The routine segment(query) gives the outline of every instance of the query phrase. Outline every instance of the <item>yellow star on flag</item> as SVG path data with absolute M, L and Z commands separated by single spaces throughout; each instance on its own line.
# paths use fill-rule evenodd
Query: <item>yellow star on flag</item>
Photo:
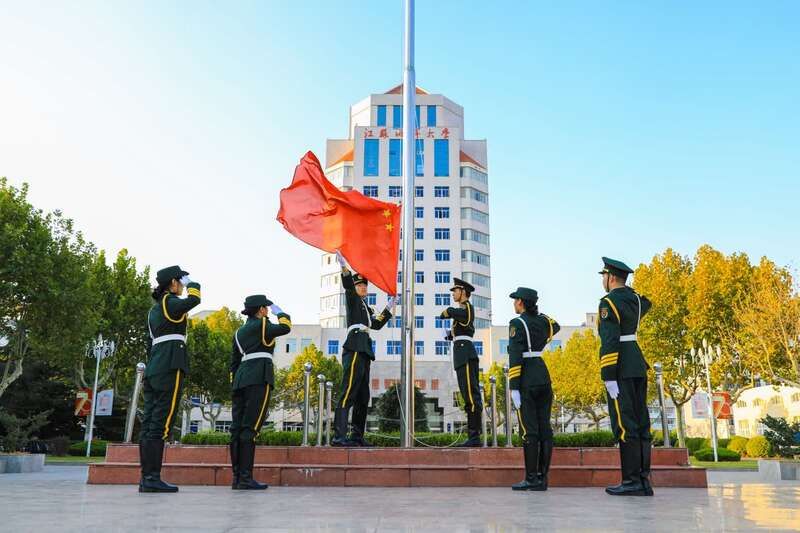
M 386 230 L 391 232 L 393 229 L 393 225 L 390 223 L 385 225 Z
M 389 218 L 391 215 L 391 211 L 387 209 L 382 212 L 384 213 L 382 213 L 385 218 Z

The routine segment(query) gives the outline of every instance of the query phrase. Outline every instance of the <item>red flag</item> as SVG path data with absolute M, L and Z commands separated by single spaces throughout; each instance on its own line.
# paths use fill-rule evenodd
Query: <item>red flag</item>
M 397 277 L 399 253 L 400 206 L 370 198 L 355 190 L 344 192 L 328 181 L 316 156 L 309 150 L 296 168 L 291 185 L 280 192 L 280 207 L 277 217 L 287 231 L 299 239 L 315 247 L 331 253 L 338 249 L 354 269 L 389 295 L 397 294 Z

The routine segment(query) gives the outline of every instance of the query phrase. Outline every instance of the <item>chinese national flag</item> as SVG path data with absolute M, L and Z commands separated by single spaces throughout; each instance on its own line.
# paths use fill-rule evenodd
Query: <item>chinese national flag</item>
M 316 156 L 309 150 L 296 168 L 291 185 L 280 192 L 280 207 L 277 217 L 287 231 L 299 239 L 315 247 L 331 253 L 338 249 L 353 268 L 386 293 L 396 295 L 399 250 L 400 218 L 401 206 L 370 198 L 355 190 L 342 191 L 327 180 Z

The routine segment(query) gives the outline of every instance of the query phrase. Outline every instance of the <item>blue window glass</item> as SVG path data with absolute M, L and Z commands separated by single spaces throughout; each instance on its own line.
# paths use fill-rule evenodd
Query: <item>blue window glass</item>
M 416 218 L 420 219 L 424 217 L 424 208 L 422 207 L 415 207 L 415 218 Z
M 373 197 L 377 198 L 378 196 L 378 186 L 363 186 L 362 191 L 365 196 L 369 197 Z
M 402 139 L 389 139 L 389 176 L 402 176 Z
M 416 271 L 415 274 L 415 283 L 424 283 L 424 272 L 422 271 Z
M 449 240 L 450 238 L 450 232 L 449 228 L 435 228 L 435 239 L 438 240 Z
M 451 325 L 451 320 L 449 319 L 444 319 L 436 316 L 435 321 L 435 327 L 438 329 L 450 329 Z M 450 304 L 445 304 L 448 305 Z
M 387 340 L 386 343 L 387 351 L 387 355 L 401 355 L 401 341 L 397 340 Z
M 415 316 L 414 320 L 415 326 L 413 327 L 418 328 L 424 328 L 424 316 Z
M 371 343 L 372 352 L 375 353 L 376 353 L 376 341 L 374 340 L 372 340 Z
M 483 342 L 481 341 L 474 341 L 473 344 L 475 348 L 477 355 L 482 356 L 483 354 Z
M 424 250 L 422 249 L 415 249 L 415 260 L 418 261 L 423 261 L 424 259 Z
M 427 127 L 436 127 L 436 105 L 427 105 Z
M 449 176 L 449 139 L 434 139 L 434 176 Z
M 416 176 L 424 176 L 424 139 L 416 139 L 416 160 L 415 165 L 416 171 Z
M 415 355 L 424 355 L 424 341 L 414 341 L 414 347 Z
M 449 341 L 435 341 L 435 355 L 449 355 Z
M 393 121 L 393 128 L 403 128 L 403 110 L 402 105 L 392 105 Z
M 402 187 L 400 186 L 389 186 L 389 198 L 401 198 L 402 196 Z
M 377 105 L 377 126 L 386 126 L 386 105 Z
M 424 187 L 422 186 L 415 186 L 415 197 L 424 197 Z
M 415 125 L 418 129 L 419 128 L 421 124 L 420 119 L 420 106 L 416 104 L 415 109 L 415 116 L 416 120 Z
M 434 218 L 439 219 L 446 219 L 450 218 L 449 215 L 449 207 L 435 207 L 434 210 Z
M 375 306 L 377 301 L 376 294 L 374 293 L 368 293 L 366 299 L 367 304 L 370 306 Z
M 328 355 L 335 355 L 339 353 L 339 340 L 328 340 Z
M 379 143 L 378 139 L 364 139 L 364 176 L 378 176 L 379 172 Z
M 415 228 L 415 239 L 419 240 L 423 240 L 424 238 L 424 228 Z
M 435 250 L 435 260 L 438 261 L 449 261 L 450 259 L 450 250 L 448 249 L 439 249 Z
M 449 306 L 451 302 L 451 297 L 450 293 L 436 293 L 435 296 L 435 306 Z
M 398 284 L 402 283 L 402 271 L 398 270 L 397 277 L 397 282 Z
M 434 196 L 438 198 L 450 197 L 449 196 L 449 186 L 435 186 L 434 189 Z
M 436 273 L 435 271 L 435 282 L 438 283 L 450 283 L 451 275 L 450 277 L 450 272 L 441 271 L 437 271 Z
M 500 353 L 507 353 L 509 343 L 509 339 L 500 339 L 499 342 L 499 347 Z
M 419 305 L 420 306 L 424 305 L 424 293 L 415 293 L 415 305 Z
M 562 344 L 562 340 L 553 340 L 549 343 L 548 348 L 549 350 L 554 351 L 561 348 Z

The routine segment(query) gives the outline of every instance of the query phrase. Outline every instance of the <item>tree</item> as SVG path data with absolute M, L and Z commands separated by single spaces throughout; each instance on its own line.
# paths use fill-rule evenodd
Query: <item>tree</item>
M 601 420 L 608 415 L 605 406 L 605 388 L 600 378 L 599 357 L 600 340 L 591 329 L 573 334 L 567 342 L 563 350 L 561 348 L 545 353 L 545 359 L 556 395 L 555 404 L 561 406 L 573 416 L 580 414 L 591 418 L 597 429 Z
M 505 399 L 506 392 L 505 383 L 505 374 L 502 366 L 495 362 L 493 362 L 488 371 L 481 373 L 480 379 L 483 384 L 485 397 L 483 403 L 486 408 L 491 408 L 491 389 L 490 376 L 494 376 L 496 380 L 495 386 L 496 390 L 497 408 L 496 406 L 497 418 L 495 425 L 498 427 L 505 423 L 506 404 Z
M 380 396 L 375 403 L 375 407 L 379 422 L 379 430 L 382 432 L 393 432 L 400 431 L 402 418 L 400 408 L 399 384 L 395 383 Z M 415 386 L 414 391 L 415 397 L 414 402 L 415 413 L 414 432 L 428 432 L 429 430 L 426 401 L 426 397 L 419 388 Z
M 280 405 L 287 410 L 298 409 L 303 415 L 305 367 L 305 363 L 310 362 L 312 366 L 309 389 L 310 399 L 309 397 L 310 410 L 313 414 L 314 419 L 318 420 L 319 410 L 318 389 L 319 381 L 316 375 L 323 374 L 326 381 L 331 381 L 334 385 L 332 392 L 332 404 L 336 405 L 338 398 L 338 385 L 342 378 L 342 366 L 334 356 L 324 357 L 322 353 L 313 343 L 303 349 L 295 358 L 289 367 L 278 371 L 276 375 L 276 389 L 270 404 Z

